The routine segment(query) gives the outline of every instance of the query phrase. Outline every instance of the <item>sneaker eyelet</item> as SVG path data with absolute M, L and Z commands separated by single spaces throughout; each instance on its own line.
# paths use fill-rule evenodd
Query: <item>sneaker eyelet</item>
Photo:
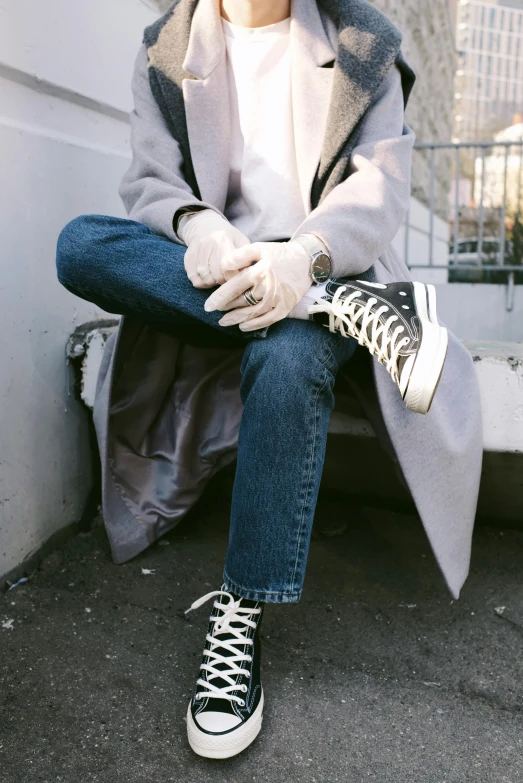
M 241 707 L 245 707 L 245 702 L 244 700 L 240 700 L 239 705 Z
M 248 692 L 248 688 L 244 683 L 242 686 L 242 691 L 243 693 L 247 693 Z

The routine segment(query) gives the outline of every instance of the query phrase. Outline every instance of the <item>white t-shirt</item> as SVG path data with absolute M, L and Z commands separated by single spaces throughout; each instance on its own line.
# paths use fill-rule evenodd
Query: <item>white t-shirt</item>
M 227 51 L 231 123 L 230 166 L 227 201 L 224 213 L 228 220 L 252 241 L 266 241 L 291 237 L 306 216 L 299 186 L 295 147 L 291 95 L 290 22 L 289 18 L 278 23 L 259 28 L 248 28 L 234 25 L 222 19 Z

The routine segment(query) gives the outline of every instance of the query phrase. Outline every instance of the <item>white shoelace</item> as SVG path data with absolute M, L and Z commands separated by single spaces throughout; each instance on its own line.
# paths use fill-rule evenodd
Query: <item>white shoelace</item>
M 324 300 L 309 308 L 309 313 L 327 313 L 329 317 L 329 328 L 331 332 L 339 331 L 344 337 L 354 337 L 360 345 L 365 346 L 380 363 L 384 365 L 396 383 L 399 383 L 399 373 L 398 362 L 400 349 L 411 341 L 406 337 L 399 340 L 400 334 L 406 330 L 400 323 L 390 335 L 392 324 L 399 319 L 397 315 L 391 315 L 384 324 L 380 323 L 380 316 L 390 310 L 388 306 L 382 305 L 373 312 L 372 307 L 379 301 L 375 298 L 370 297 L 365 305 L 357 300 L 361 293 L 357 290 L 342 300 L 341 295 L 346 291 L 346 286 L 341 286 L 337 290 L 330 303 Z M 371 337 L 369 338 L 368 326 L 371 328 Z
M 253 657 L 237 649 L 254 645 L 253 641 L 245 635 L 249 628 L 256 628 L 256 623 L 250 616 L 261 614 L 261 608 L 255 609 L 241 606 L 241 599 L 236 602 L 231 594 L 222 590 L 208 593 L 193 603 L 186 613 L 196 609 L 215 596 L 226 596 L 229 600 L 228 604 L 215 601 L 213 606 L 222 611 L 223 615 L 209 618 L 213 625 L 211 633 L 206 635 L 206 640 L 209 644 L 209 649 L 204 649 L 203 655 L 209 660 L 200 667 L 207 673 L 207 679 L 198 679 L 196 684 L 205 689 L 197 692 L 196 699 L 217 698 L 236 702 L 241 706 L 245 705 L 244 700 L 232 692 L 239 691 L 246 693 L 248 689 L 245 684 L 238 685 L 237 676 L 250 678 L 250 672 L 240 665 L 244 662 L 251 662 Z M 215 679 L 225 680 L 229 684 L 219 688 L 211 682 Z M 217 640 L 217 634 L 230 634 L 235 638 L 226 640 Z M 231 654 L 226 656 L 219 653 L 216 648 L 227 650 Z M 232 623 L 239 624 L 244 627 L 232 627 Z M 218 664 L 224 668 L 215 668 Z

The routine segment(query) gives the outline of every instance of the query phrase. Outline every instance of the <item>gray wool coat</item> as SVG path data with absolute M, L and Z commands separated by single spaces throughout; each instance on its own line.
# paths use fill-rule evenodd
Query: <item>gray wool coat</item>
M 402 115 L 415 77 L 401 55 L 401 33 L 366 0 L 292 0 L 291 11 L 292 97 L 300 186 L 307 217 L 296 233 L 316 232 L 329 247 L 336 276 L 358 276 L 384 283 L 411 279 L 408 270 L 390 246 L 408 209 L 413 135 Z M 94 418 L 102 457 L 104 516 L 115 562 L 129 560 L 177 524 L 202 492 L 210 476 L 235 457 L 240 418 L 239 373 L 241 351 L 193 347 L 126 317 L 108 344 L 100 372 Z M 133 160 L 120 188 L 129 216 L 178 243 L 172 219 L 181 208 L 198 204 L 223 213 L 227 195 L 229 122 L 226 63 L 218 0 L 178 0 L 166 15 L 146 31 L 133 79 L 135 106 L 132 116 Z M 349 365 L 342 374 L 358 396 L 409 487 L 435 555 L 452 594 L 457 597 L 468 572 L 472 534 L 481 470 L 482 449 L 479 395 L 472 360 L 458 340 L 450 334 L 448 357 L 431 410 L 425 417 L 408 411 L 385 368 L 369 358 L 357 372 Z

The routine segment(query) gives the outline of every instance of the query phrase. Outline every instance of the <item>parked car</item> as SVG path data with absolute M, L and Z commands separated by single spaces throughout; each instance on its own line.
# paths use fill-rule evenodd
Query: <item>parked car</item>
M 491 268 L 501 264 L 499 259 L 501 244 L 499 237 L 484 237 L 481 246 L 481 258 L 479 252 L 479 241 L 477 237 L 459 239 L 457 249 L 457 262 L 454 250 L 454 243 L 449 244 L 449 282 L 498 282 L 497 276 L 505 274 Z M 508 265 L 512 263 L 512 243 L 507 239 L 505 246 L 503 263 Z

